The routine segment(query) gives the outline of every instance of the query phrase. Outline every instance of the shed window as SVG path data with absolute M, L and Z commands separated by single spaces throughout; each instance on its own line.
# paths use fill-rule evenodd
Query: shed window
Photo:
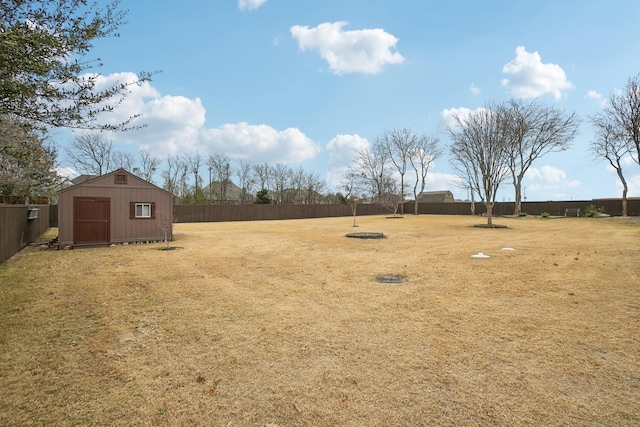
M 134 219 L 155 218 L 155 202 L 130 202 L 130 218 Z
M 127 184 L 127 175 L 125 174 L 115 174 L 115 183 L 118 184 Z
M 136 212 L 135 214 L 136 218 L 149 218 L 151 215 L 151 205 L 148 203 L 139 203 L 137 204 L 136 205 Z

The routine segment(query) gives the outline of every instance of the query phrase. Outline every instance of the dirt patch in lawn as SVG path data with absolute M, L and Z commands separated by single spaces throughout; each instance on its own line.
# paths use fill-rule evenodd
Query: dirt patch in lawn
M 492 425 L 640 425 L 640 249 L 640 226 L 615 219 L 571 218 L 549 221 L 534 218 L 494 220 L 509 227 L 498 231 L 473 227 L 478 218 L 446 216 L 405 216 L 403 221 L 387 221 L 384 216 L 358 217 L 359 226 L 383 232 L 386 239 L 347 239 L 352 223 L 351 217 L 288 221 L 176 224 L 175 251 L 150 250 L 150 244 L 65 251 L 45 251 L 29 247 L 0 268 L 0 378 L 0 425 L 148 425 L 287 426 Z M 399 286 L 384 286 L 373 279 L 391 274 L 408 279 Z M 470 257 L 479 252 L 491 256 L 485 260 Z

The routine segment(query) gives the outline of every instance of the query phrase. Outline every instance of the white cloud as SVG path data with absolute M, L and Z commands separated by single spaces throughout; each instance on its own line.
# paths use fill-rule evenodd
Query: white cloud
M 380 72 L 385 64 L 395 64 L 403 62 L 404 58 L 397 52 L 392 51 L 398 42 L 397 38 L 381 29 L 369 29 L 346 31 L 342 29 L 348 24 L 342 21 L 333 23 L 323 23 L 313 28 L 297 25 L 291 27 L 290 32 L 293 38 L 297 40 L 300 51 L 318 49 L 322 58 L 329 64 L 330 69 L 334 74 L 353 73 L 360 73 L 375 74 Z
M 526 178 L 533 180 L 540 180 L 545 183 L 552 184 L 556 184 L 566 182 L 567 176 L 566 172 L 561 169 L 554 166 L 546 165 L 539 168 L 530 168 L 526 173 Z
M 587 93 L 586 98 L 588 99 L 601 100 L 603 97 L 603 95 L 598 92 L 594 90 L 589 90 Z
M 552 94 L 556 100 L 561 99 L 564 90 L 573 89 L 573 84 L 567 78 L 563 69 L 557 64 L 547 64 L 543 63 L 538 52 L 528 53 L 523 45 L 516 48 L 516 58 L 504 65 L 502 72 L 512 76 L 508 79 L 503 79 L 502 83 L 504 87 L 508 88 L 513 96 L 521 98 L 536 98 L 546 94 Z
M 297 163 L 315 157 L 321 149 L 300 130 L 293 128 L 278 130 L 264 124 L 254 125 L 243 122 L 224 124 L 216 128 L 206 128 L 206 111 L 199 98 L 192 99 L 181 96 L 162 95 L 147 82 L 139 86 L 132 86 L 131 92 L 113 112 L 104 115 L 103 120 L 116 123 L 136 114 L 143 114 L 131 124 L 147 126 L 127 132 L 112 133 L 108 136 L 115 143 L 126 143 L 149 150 L 159 158 L 198 152 L 205 156 L 216 151 L 223 152 L 232 159 L 246 159 L 253 162 L 286 163 Z M 106 87 L 108 83 L 127 78 L 134 79 L 135 75 L 131 73 L 125 73 L 100 77 L 99 82 Z
M 628 189 L 628 197 L 636 197 L 640 196 L 640 174 L 631 176 L 627 179 Z M 619 190 L 619 194 L 622 195 L 622 185 L 618 180 L 617 186 Z
M 296 163 L 313 158 L 318 154 L 319 148 L 313 141 L 297 128 L 289 128 L 281 131 L 264 124 L 252 125 L 245 122 L 231 124 L 225 124 L 217 128 L 207 129 L 202 132 L 201 142 L 208 152 L 223 152 L 232 159 L 246 159 L 253 162 L 286 163 Z
M 471 94 L 475 96 L 479 95 L 481 93 L 481 89 L 478 87 L 473 83 L 472 83 L 470 87 Z
M 57 167 L 58 168 L 55 168 L 56 172 L 62 177 L 69 179 L 72 179 L 78 176 L 79 176 L 79 174 L 75 169 L 68 167 Z
M 594 90 L 589 90 L 585 96 L 586 99 L 596 101 L 602 106 L 605 106 L 608 102 L 602 94 Z
M 242 11 L 247 11 L 256 10 L 267 2 L 267 0 L 238 0 L 238 8 Z
M 118 124 L 123 122 L 134 115 L 142 113 L 144 106 L 145 100 L 151 98 L 156 98 L 160 96 L 159 92 L 148 82 L 144 82 L 140 84 L 131 84 L 128 88 L 129 93 L 116 107 L 112 112 L 102 114 L 100 121 L 106 124 Z M 86 74 L 82 78 L 95 78 L 95 90 L 99 92 L 120 84 L 126 84 L 136 82 L 139 77 L 134 73 L 126 72 L 104 75 Z M 118 100 L 116 96 L 111 102 L 107 102 L 104 104 L 115 104 Z
M 132 134 L 132 136 L 142 136 L 145 142 L 143 147 L 157 151 L 161 151 L 169 155 L 173 155 L 183 152 L 196 152 L 199 148 L 199 138 L 200 132 L 205 122 L 205 109 L 199 98 L 191 99 L 180 96 L 163 96 L 152 100 L 144 105 L 141 120 L 148 126 Z
M 327 150 L 329 154 L 329 167 L 325 179 L 330 187 L 339 188 L 340 183 L 348 171 L 351 166 L 357 158 L 357 153 L 359 149 L 364 149 L 369 148 L 370 144 L 366 138 L 363 138 L 357 135 L 338 135 L 327 144 Z
M 633 155 L 628 155 L 621 159 L 622 166 L 626 168 L 627 167 L 632 167 L 637 164 L 637 163 Z
M 584 184 L 580 180 L 569 180 L 565 171 L 555 166 L 546 165 L 539 168 L 530 168 L 525 175 L 525 184 L 528 200 L 566 200 L 571 199 L 574 192 Z
M 454 128 L 458 126 L 458 124 L 455 118 L 457 117 L 462 121 L 466 120 L 468 117 L 477 112 L 484 110 L 484 107 L 479 107 L 474 110 L 464 107 L 456 107 L 458 108 L 444 109 L 441 113 L 441 120 L 443 128 Z

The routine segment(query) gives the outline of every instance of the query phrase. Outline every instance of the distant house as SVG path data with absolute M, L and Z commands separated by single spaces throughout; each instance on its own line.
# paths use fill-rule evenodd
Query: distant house
M 223 186 L 220 181 L 214 181 L 202 188 L 202 192 L 205 198 L 206 198 L 213 203 L 224 203 L 235 204 L 243 202 L 243 191 L 236 184 L 229 180 L 230 181 L 226 181 L 226 185 Z M 253 201 L 254 195 L 245 195 L 245 201 Z
M 455 200 L 452 192 L 448 191 L 431 191 L 427 192 L 421 192 L 417 197 L 418 203 L 453 203 Z
M 130 242 L 161 241 L 165 239 L 164 229 L 168 228 L 168 239 L 171 240 L 172 204 L 172 194 L 122 169 L 87 180 L 79 184 L 68 187 L 58 192 L 58 243 L 60 247 Z

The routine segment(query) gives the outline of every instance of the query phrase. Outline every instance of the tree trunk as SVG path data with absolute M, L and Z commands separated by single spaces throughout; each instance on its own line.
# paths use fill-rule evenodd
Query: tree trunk
M 518 216 L 522 211 L 521 200 L 521 182 L 518 178 L 516 183 L 514 183 L 515 191 L 515 201 L 514 216 Z
M 351 209 L 352 209 L 353 219 L 353 227 L 357 227 L 356 222 L 356 218 L 357 204 L 352 204 Z
M 400 209 L 401 211 L 401 215 L 404 215 L 404 198 L 405 200 L 404 193 L 404 174 L 401 174 L 401 205 Z
M 622 204 L 622 216 L 625 217 L 627 216 L 627 198 L 628 186 L 626 181 L 622 173 L 622 169 L 621 168 L 617 168 L 617 173 L 623 185 Z
M 414 203 L 414 215 L 419 215 L 419 207 L 417 198 L 416 196 Z
M 492 218 L 492 212 L 493 204 L 489 202 L 486 202 L 485 205 L 486 205 L 487 223 L 488 226 L 492 226 L 493 225 Z

